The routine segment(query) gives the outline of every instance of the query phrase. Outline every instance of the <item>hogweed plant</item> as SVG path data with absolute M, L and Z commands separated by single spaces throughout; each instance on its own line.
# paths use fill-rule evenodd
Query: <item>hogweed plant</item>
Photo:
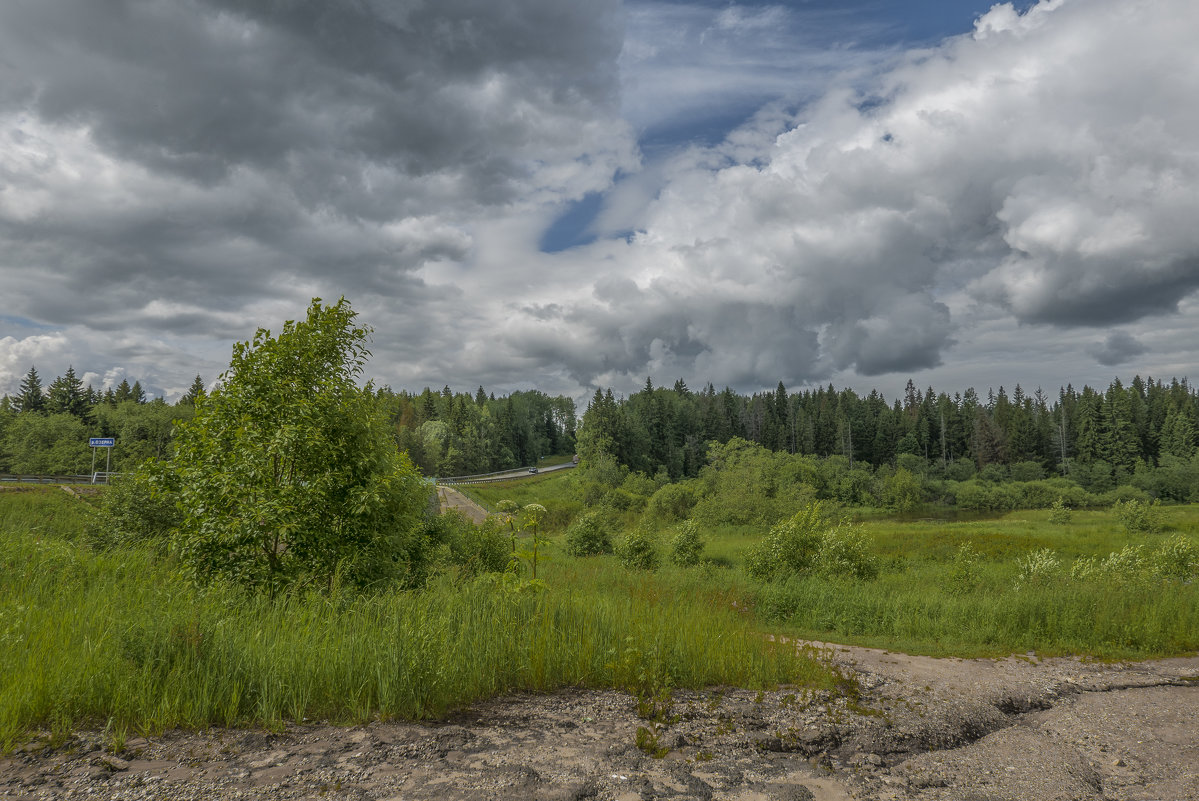
M 544 537 L 540 530 L 540 523 L 547 512 L 547 508 L 538 503 L 529 503 L 520 510 L 524 520 L 524 529 L 530 532 L 530 550 L 521 553 L 528 560 L 531 566 L 533 580 L 536 581 L 538 560 L 547 558 L 539 555 L 540 549 L 549 545 L 549 540 Z

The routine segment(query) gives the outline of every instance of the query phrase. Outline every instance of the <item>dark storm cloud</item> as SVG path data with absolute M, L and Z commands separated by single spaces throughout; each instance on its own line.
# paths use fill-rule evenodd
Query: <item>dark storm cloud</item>
M 526 135 L 520 120 L 506 114 L 524 101 L 559 107 L 569 112 L 585 103 L 614 103 L 614 57 L 619 51 L 620 22 L 617 5 L 532 2 L 515 15 L 506 4 L 474 1 L 345 3 L 310 2 L 252 3 L 193 0 L 148 2 L 15 0 L 4 5 L 0 38 L 9 65 L 5 105 L 30 110 L 46 121 L 87 125 L 104 148 L 157 169 L 172 169 L 194 178 L 218 179 L 237 166 L 307 171 L 306 154 L 334 147 L 345 155 L 386 162 L 412 175 L 467 167 L 485 195 L 492 183 L 505 184 L 522 170 L 490 142 Z M 463 103 L 462 92 L 480 90 L 479 107 Z
M 1126 332 L 1118 331 L 1110 334 L 1102 343 L 1098 343 L 1088 351 L 1102 366 L 1116 366 L 1127 362 L 1147 352 L 1148 348 Z
M 451 328 L 463 317 L 461 289 L 440 280 L 442 270 L 467 263 L 477 248 L 473 228 L 491 215 L 528 213 L 606 186 L 615 170 L 636 165 L 628 127 L 619 120 L 617 61 L 623 34 L 623 12 L 617 0 L 583 4 L 536 0 L 513 5 L 486 0 L 239 3 L 220 0 L 16 0 L 0 5 L 0 278 L 5 286 L 5 310 L 56 326 L 77 324 L 95 332 L 132 331 L 219 341 L 246 337 L 257 324 L 300 313 L 310 296 L 345 296 L 376 311 L 377 349 L 410 363 L 446 364 L 447 353 L 424 353 L 427 331 Z

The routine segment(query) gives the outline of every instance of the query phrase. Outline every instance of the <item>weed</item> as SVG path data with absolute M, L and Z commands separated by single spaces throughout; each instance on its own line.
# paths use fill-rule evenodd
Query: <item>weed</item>
M 661 733 L 656 725 L 650 727 L 640 726 L 636 730 L 635 743 L 637 748 L 647 755 L 655 759 L 661 759 L 670 753 L 670 748 L 663 745 L 660 738 Z

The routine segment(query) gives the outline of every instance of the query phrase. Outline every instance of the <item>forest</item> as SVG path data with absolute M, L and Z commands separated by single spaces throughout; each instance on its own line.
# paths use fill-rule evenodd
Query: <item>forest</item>
M 127 380 L 102 392 L 83 384 L 72 367 L 45 387 L 35 367 L 29 369 L 16 395 L 0 397 L 0 473 L 74 475 L 90 472 L 92 455 L 87 443 L 89 436 L 116 437 L 111 469 L 116 472 L 128 471 L 148 458 L 169 458 L 174 423 L 192 418 L 196 404 L 207 395 L 202 377 L 197 375 L 188 392 L 172 405 L 160 398 L 148 399 L 138 380 L 131 385 Z M 549 396 L 534 390 L 497 397 L 480 388 L 474 393 L 452 393 L 448 386 L 438 392 L 425 388 L 421 393 L 396 392 L 385 386 L 372 391 L 374 398 L 394 424 L 397 444 L 427 476 L 448 476 L 489 472 L 533 464 L 544 455 L 573 452 L 576 422 L 574 400 L 565 396 Z
M 696 393 L 679 380 L 673 387 L 654 387 L 651 381 L 626 399 L 597 389 L 583 416 L 578 435 L 578 451 L 586 463 L 605 453 L 633 471 L 674 480 L 697 476 L 710 457 L 710 442 L 725 443 L 737 437 L 776 452 L 843 459 L 848 468 L 900 467 L 935 478 L 952 480 L 1029 481 L 1065 475 L 1090 492 L 1105 492 L 1162 468 L 1189 473 L 1195 452 L 1199 397 L 1186 380 L 1144 380 L 1137 376 L 1127 386 L 1116 378 L 1103 393 L 1085 385 L 1080 392 L 1067 384 L 1053 400 L 1040 388 L 1029 395 L 1017 384 L 1010 396 L 1002 386 L 982 397 L 972 388 L 953 394 L 919 389 L 909 380 L 903 398 L 890 402 L 875 390 L 863 397 L 849 389 L 837 390 L 831 386 L 789 394 L 781 382 L 775 391 L 742 396 L 727 388 L 719 392 L 710 384 Z M 1172 488 L 1165 495 L 1182 501 L 1193 490 L 1192 486 Z
M 476 391 L 372 389 L 373 396 L 393 425 L 396 443 L 426 475 L 441 477 L 489 472 L 533 464 L 544 455 L 579 453 L 586 464 L 605 456 L 631 471 L 664 482 L 696 477 L 710 460 L 712 445 L 743 439 L 773 452 L 829 458 L 862 480 L 880 469 L 901 468 L 930 480 L 1006 482 L 1066 477 L 1093 494 L 1132 484 L 1157 497 L 1184 502 L 1196 493 L 1196 431 L 1199 426 L 1199 394 L 1185 379 L 1166 381 L 1134 377 L 1127 385 L 1117 378 L 1103 391 L 1066 385 L 1053 397 L 1043 391 L 988 389 L 983 397 L 973 387 L 952 394 L 908 383 L 903 397 L 889 400 L 875 390 L 866 395 L 830 386 L 789 393 L 780 381 L 776 390 L 746 395 L 708 385 L 694 392 L 681 380 L 659 388 L 648 378 L 643 389 L 625 397 L 597 388 L 580 421 L 572 398 L 528 390 L 497 397 L 480 386 Z M 138 381 L 100 391 L 82 385 L 72 368 L 45 387 L 32 367 L 15 395 L 0 398 L 0 472 L 27 474 L 79 474 L 90 469 L 89 436 L 114 436 L 113 470 L 128 470 L 148 458 L 169 456 L 174 422 L 190 418 L 206 393 L 201 376 L 175 404 L 147 398 Z

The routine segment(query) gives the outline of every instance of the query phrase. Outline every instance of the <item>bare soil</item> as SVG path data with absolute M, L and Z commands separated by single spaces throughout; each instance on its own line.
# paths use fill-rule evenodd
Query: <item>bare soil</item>
M 845 646 L 821 646 L 823 654 L 857 679 L 837 693 L 784 689 L 763 693 L 734 689 L 675 693 L 672 709 L 656 723 L 638 716 L 638 700 L 622 692 L 569 690 L 550 695 L 510 697 L 480 703 L 445 721 L 422 724 L 380 721 L 358 726 L 289 725 L 278 731 L 210 730 L 131 738 L 116 752 L 102 732 L 85 732 L 55 746 L 40 738 L 0 761 L 0 799 L 194 799 L 305 798 L 451 801 L 455 799 L 620 799 L 727 799 L 731 801 L 881 799 L 992 801 L 1011 799 L 1199 799 L 1199 657 L 1119 665 L 1027 657 L 993 660 L 934 659 Z

